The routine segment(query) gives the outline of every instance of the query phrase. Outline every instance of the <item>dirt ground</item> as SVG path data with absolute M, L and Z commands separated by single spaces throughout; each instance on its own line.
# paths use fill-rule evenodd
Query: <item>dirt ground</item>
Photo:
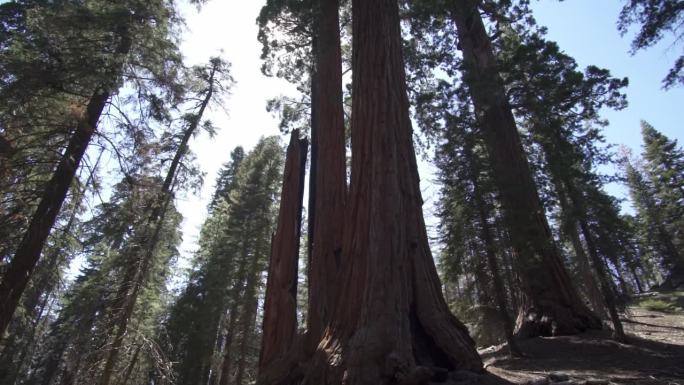
M 657 310 L 637 305 L 629 307 L 623 317 L 623 322 L 630 344 L 621 344 L 611 340 L 609 331 L 590 332 L 583 335 L 532 339 L 520 342 L 526 356 L 522 358 L 514 358 L 508 357 L 502 346 L 485 349 L 480 351 L 488 371 L 495 376 L 519 384 L 595 384 L 647 384 L 684 385 L 684 312 L 681 308 Z M 684 293 L 676 298 L 678 304 L 684 301 Z

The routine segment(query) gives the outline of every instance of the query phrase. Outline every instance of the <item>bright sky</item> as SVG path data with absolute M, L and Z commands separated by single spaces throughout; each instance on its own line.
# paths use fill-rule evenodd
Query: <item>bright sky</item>
M 233 64 L 232 73 L 237 82 L 227 103 L 228 115 L 220 109 L 212 111 L 210 117 L 221 130 L 213 140 L 202 136 L 192 142 L 191 147 L 196 154 L 202 171 L 206 173 L 205 183 L 200 196 L 186 195 L 179 203 L 179 208 L 185 219 L 183 225 L 184 242 L 181 248 L 185 255 L 195 250 L 200 227 L 206 216 L 206 205 L 212 193 L 217 170 L 228 160 L 230 151 L 239 144 L 250 150 L 261 136 L 279 134 L 277 122 L 265 109 L 266 100 L 280 94 L 293 94 L 293 88 L 283 81 L 261 75 L 260 44 L 256 39 L 258 30 L 255 21 L 264 0 L 237 1 L 212 0 L 198 13 L 194 7 L 183 8 L 188 28 L 182 48 L 190 64 L 202 63 L 223 49 L 225 58 Z M 640 144 L 640 119 L 646 120 L 670 137 L 684 143 L 684 131 L 678 120 L 684 106 L 684 88 L 667 91 L 660 90 L 660 82 L 679 51 L 669 49 L 667 44 L 662 44 L 632 56 L 628 54 L 630 37 L 620 38 L 615 25 L 622 2 L 617 0 L 570 0 L 563 2 L 544 0 L 533 4 L 538 23 L 548 26 L 550 39 L 557 41 L 562 49 L 575 58 L 582 67 L 591 64 L 610 69 L 615 76 L 630 77 L 628 93 L 630 107 L 620 112 L 607 111 L 604 115 L 611 123 L 605 132 L 607 142 L 626 145 L 638 151 Z M 611 193 L 622 194 L 623 190 L 612 186 Z

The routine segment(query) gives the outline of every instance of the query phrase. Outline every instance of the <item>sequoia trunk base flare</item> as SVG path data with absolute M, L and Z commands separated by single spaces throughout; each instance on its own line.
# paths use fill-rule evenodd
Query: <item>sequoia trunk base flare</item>
M 457 376 L 468 376 L 471 381 L 483 372 L 482 362 L 464 325 L 451 314 L 443 297 L 441 286 L 429 246 L 424 220 L 407 94 L 401 43 L 398 4 L 395 0 L 354 0 L 352 4 L 353 22 L 352 161 L 350 190 L 346 201 L 344 224 L 330 222 L 317 212 L 316 237 L 322 223 L 342 231 L 342 247 L 339 252 L 340 270 L 333 312 L 313 355 L 303 355 L 297 364 L 280 364 L 262 372 L 259 384 L 359 385 L 398 384 L 426 384 L 431 381 L 457 383 Z M 273 377 L 277 370 L 287 377 Z M 317 173 L 327 172 L 320 164 Z

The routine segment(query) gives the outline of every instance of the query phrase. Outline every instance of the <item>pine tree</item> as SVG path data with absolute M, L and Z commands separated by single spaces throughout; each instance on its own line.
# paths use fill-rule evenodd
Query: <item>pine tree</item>
M 675 39 L 674 46 L 680 41 L 683 35 L 681 28 L 684 17 L 684 4 L 677 0 L 628 0 L 620 12 L 618 23 L 618 29 L 622 35 L 626 35 L 633 24 L 639 25 L 640 29 L 632 41 L 631 54 L 635 53 L 639 50 L 652 46 L 661 40 L 668 34 L 673 34 Z M 684 83 L 684 55 L 677 57 L 674 64 L 662 82 L 665 89 Z
M 463 53 L 465 74 L 463 80 L 469 88 L 492 162 L 505 217 L 512 241 L 520 262 L 525 297 L 518 312 L 517 335 L 524 336 L 576 333 L 587 329 L 600 327 L 600 322 L 583 304 L 571 282 L 551 233 L 528 161 L 525 155 L 510 104 L 498 68 L 492 45 L 476 5 L 457 1 L 446 3 L 449 15 L 457 26 L 460 47 Z
M 684 224 L 684 211 L 681 206 L 684 201 L 684 155 L 677 145 L 676 141 L 671 141 L 647 123 L 642 122 L 642 132 L 644 139 L 644 168 L 643 173 L 639 170 L 628 160 L 624 160 L 625 174 L 632 198 L 637 210 L 642 233 L 647 239 L 644 243 L 648 245 L 659 254 L 662 259 L 662 266 L 666 277 L 662 287 L 673 289 L 681 285 L 683 281 L 684 267 L 681 250 L 683 238 L 681 229 Z
M 250 348 L 248 354 L 240 356 L 241 351 L 254 343 L 253 333 L 256 301 L 262 289 L 260 277 L 266 267 L 269 251 L 269 243 L 274 224 L 274 210 L 282 165 L 282 150 L 276 137 L 263 138 L 239 163 L 235 177 L 225 185 L 217 184 L 218 203 L 203 226 L 196 265 L 190 275 L 187 286 L 171 309 L 166 327 L 169 338 L 168 354 L 173 361 L 178 384 L 195 384 L 199 379 L 205 383 L 211 379 L 216 384 L 225 383 L 239 371 L 243 382 L 254 374 L 257 359 Z M 224 174 L 235 165 L 229 163 L 219 174 Z
M 39 258 L 89 143 L 95 134 L 99 120 L 111 96 L 116 93 L 126 75 L 145 75 L 162 88 L 166 86 L 171 98 L 175 97 L 173 64 L 177 65 L 179 57 L 175 51 L 174 30 L 176 22 L 172 3 L 154 2 L 143 5 L 137 2 L 93 2 L 86 4 L 75 2 L 26 2 L 32 12 L 23 15 L 38 15 L 37 29 L 24 28 L 12 29 L 11 48 L 24 48 L 35 57 L 20 57 L 18 61 L 11 61 L 7 66 L 14 71 L 2 88 L 4 97 L 15 103 L 26 103 L 26 95 L 44 94 L 48 101 L 55 95 L 89 95 L 75 100 L 50 113 L 63 114 L 75 111 L 74 125 L 67 128 L 59 126 L 59 132 L 66 134 L 69 139 L 60 159 L 40 193 L 41 197 L 26 228 L 0 285 L 0 331 L 4 332 Z M 37 77 L 30 73 L 31 68 L 44 68 Z M 42 50 L 55 53 L 49 56 L 37 54 Z M 48 33 L 53 29 L 62 32 L 58 34 Z M 156 50 L 149 50 L 150 46 L 157 46 Z M 25 20 L 18 16 L 20 24 Z
M 161 180 L 137 175 L 133 188 L 126 180 L 117 185 L 111 201 L 99 206 L 94 217 L 84 225 L 87 236 L 84 240 L 84 251 L 88 257 L 81 274 L 67 293 L 64 306 L 51 329 L 51 345 L 33 374 L 33 382 L 48 384 L 57 376 L 61 376 L 61 380 L 77 384 L 90 382 L 93 378 L 97 378 L 109 351 L 108 339 L 111 326 L 119 312 L 115 288 L 123 284 L 130 262 L 135 256 L 136 241 L 145 230 L 144 224 L 149 211 L 147 207 L 149 200 L 154 199 Z M 133 346 L 136 340 L 141 344 L 146 338 L 154 337 L 154 328 L 160 316 L 160 298 L 166 290 L 166 283 L 171 261 L 177 254 L 176 248 L 180 239 L 178 232 L 180 216 L 172 207 L 168 207 L 159 234 L 159 243 L 153 256 L 148 280 L 140 295 L 142 300 L 131 315 L 131 322 L 136 326 L 122 345 Z M 155 367 L 150 345 L 145 345 L 145 354 L 147 367 Z

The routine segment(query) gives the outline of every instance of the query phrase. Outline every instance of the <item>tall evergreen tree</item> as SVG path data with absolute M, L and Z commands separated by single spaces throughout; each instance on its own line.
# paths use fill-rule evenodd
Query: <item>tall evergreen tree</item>
M 512 241 L 520 262 L 525 297 L 518 312 L 517 335 L 528 336 L 576 333 L 587 329 L 600 327 L 599 320 L 580 300 L 576 290 L 573 286 L 551 232 L 528 161 L 524 152 L 511 107 L 499 71 L 495 54 L 477 4 L 455 1 L 446 3 L 446 8 L 457 27 L 460 47 L 463 53 L 464 81 L 470 91 L 492 162 L 495 179 L 498 185 L 505 217 Z
M 618 29 L 624 36 L 633 24 L 637 24 L 641 28 L 632 41 L 632 53 L 652 46 L 669 34 L 674 36 L 674 45 L 678 44 L 684 36 L 682 25 L 684 18 L 684 4 L 677 0 L 627 0 L 619 15 Z M 680 55 L 662 82 L 665 89 L 666 88 L 684 84 L 684 55 Z
M 19 65 L 8 67 L 15 70 L 2 87 L 3 95 L 13 102 L 25 103 L 26 95 L 46 93 L 48 99 L 54 95 L 84 95 L 52 113 L 63 114 L 75 109 L 74 126 L 59 128 L 69 139 L 51 176 L 40 193 L 41 198 L 34 210 L 0 285 L 0 331 L 4 332 L 42 252 L 45 242 L 55 222 L 77 170 L 96 129 L 101 116 L 111 96 L 116 93 L 126 75 L 153 79 L 156 86 L 165 87 L 175 98 L 174 70 L 170 63 L 177 65 L 179 57 L 175 50 L 174 36 L 177 21 L 173 3 L 158 1 L 142 4 L 136 1 L 114 3 L 97 1 L 83 4 L 79 2 L 40 2 L 21 2 L 24 12 L 12 20 L 34 28 L 10 28 L 11 34 L 9 49 L 27 49 L 28 57 L 20 57 Z M 36 23 L 25 23 L 27 15 L 38 15 Z M 43 68 L 38 77 L 28 72 L 31 68 Z M 53 29 L 62 32 L 58 34 L 50 33 Z M 43 50 L 53 55 L 38 54 Z
M 262 289 L 261 274 L 266 268 L 269 252 L 269 242 L 274 225 L 275 207 L 283 159 L 282 150 L 276 137 L 263 138 L 240 162 L 234 178 L 216 186 L 216 191 L 222 192 L 218 195 L 218 203 L 203 226 L 197 258 L 187 286 L 172 308 L 166 328 L 169 338 L 168 354 L 173 361 L 178 384 L 191 384 L 212 382 L 224 384 L 239 374 L 241 384 L 254 374 L 257 358 L 253 353 L 256 303 Z M 235 165 L 229 163 L 220 174 L 224 174 Z
M 634 205 L 637 209 L 640 232 L 646 238 L 643 242 L 660 256 L 665 278 L 663 288 L 674 289 L 684 284 L 684 264 L 681 249 L 683 244 L 682 227 L 684 223 L 682 205 L 684 198 L 683 186 L 684 154 L 675 141 L 671 141 L 647 123 L 642 122 L 642 133 L 644 140 L 644 161 L 642 171 L 628 159 L 624 159 L 623 163 L 626 179 Z

